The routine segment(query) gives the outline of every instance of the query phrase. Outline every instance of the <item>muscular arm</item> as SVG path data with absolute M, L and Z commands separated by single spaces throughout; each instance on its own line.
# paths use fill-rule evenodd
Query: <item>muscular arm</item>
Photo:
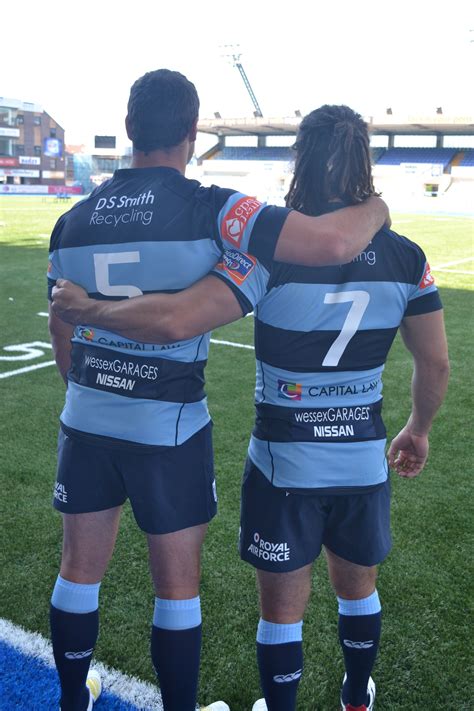
M 404 343 L 414 358 L 414 368 L 411 387 L 412 393 L 412 410 L 406 425 L 392 442 L 389 451 L 389 463 L 403 476 L 412 477 L 417 475 L 423 468 L 428 455 L 428 435 L 434 418 L 444 398 L 447 387 L 449 372 L 448 351 L 442 309 L 434 312 L 405 318 L 401 326 L 401 333 Z
M 176 294 L 154 294 L 117 301 L 99 301 L 88 298 L 87 294 L 82 288 L 67 281 L 59 279 L 53 291 L 52 309 L 57 319 L 62 319 L 76 325 L 81 323 L 109 330 L 134 340 L 151 343 L 167 343 L 188 339 L 238 319 L 243 315 L 241 306 L 231 289 L 217 277 L 209 275 L 189 288 Z
M 116 302 L 91 300 L 81 288 L 61 279 L 53 291 L 53 312 L 63 320 L 75 325 L 82 323 L 106 329 L 138 341 L 154 343 L 166 343 L 187 339 L 240 318 L 242 310 L 234 294 L 223 282 L 210 275 L 188 289 L 174 295 L 162 294 L 150 295 Z M 371 197 L 363 204 L 316 217 L 309 217 L 297 212 L 291 212 L 285 220 L 276 246 L 275 259 L 309 265 L 321 265 L 347 262 L 356 256 L 389 218 L 387 205 L 379 198 Z
M 74 331 L 74 327 L 63 321 L 55 314 L 51 302 L 49 305 L 49 314 L 48 325 L 55 359 L 59 372 L 67 386 L 67 373 L 71 364 L 71 344 L 70 340 Z
M 384 224 L 390 222 L 388 207 L 379 197 L 372 196 L 359 205 L 345 208 L 316 217 L 310 217 L 296 211 L 290 212 L 281 230 L 274 256 L 277 261 L 316 266 L 347 263 L 360 253 Z

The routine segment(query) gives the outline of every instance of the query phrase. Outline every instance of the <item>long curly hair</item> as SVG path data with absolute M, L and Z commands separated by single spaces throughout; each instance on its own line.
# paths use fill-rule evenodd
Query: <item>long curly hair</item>
M 371 195 L 379 195 L 375 191 L 372 178 L 370 146 L 367 126 L 360 115 L 345 105 L 324 105 L 305 116 L 299 127 L 296 142 L 293 147 L 296 152 L 294 175 L 286 199 L 287 206 L 309 215 L 319 215 L 326 211 L 328 202 L 338 199 L 350 205 L 362 202 Z

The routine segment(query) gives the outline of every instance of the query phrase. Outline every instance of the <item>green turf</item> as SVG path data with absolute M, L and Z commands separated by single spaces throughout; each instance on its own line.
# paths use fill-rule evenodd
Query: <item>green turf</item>
M 381 652 L 374 673 L 378 687 L 378 708 L 391 711 L 437 707 L 467 711 L 472 708 L 472 676 L 469 672 L 471 598 L 470 484 L 472 469 L 470 438 L 472 427 L 472 276 L 434 271 L 445 304 L 452 372 L 448 396 L 432 431 L 430 460 L 423 474 L 414 482 L 393 478 L 393 552 L 381 568 L 378 586 L 385 610 Z M 239 561 L 236 550 L 241 472 L 253 416 L 254 352 L 213 344 L 207 373 L 210 408 L 213 413 L 220 513 L 213 522 L 204 548 L 202 594 L 204 633 L 200 698 L 204 703 L 223 697 L 234 711 L 247 711 L 260 693 L 253 646 L 258 615 L 253 569 Z M 48 635 L 48 600 L 58 570 L 61 536 L 60 519 L 50 506 L 54 478 L 57 419 L 63 402 L 64 386 L 53 366 L 1 380 L 0 459 L 0 617 Z M 48 340 L 47 319 L 36 314 L 47 310 L 45 282 L 48 235 L 64 205 L 38 198 L 1 198 L 0 203 L 0 281 L 1 329 L 0 356 L 7 345 Z M 117 548 L 101 592 L 101 633 L 96 655 L 103 662 L 152 682 L 153 674 L 147 650 L 153 595 L 146 563 L 145 542 L 127 507 L 124 513 Z M 336 711 L 343 667 L 337 640 L 337 611 L 323 559 L 315 565 L 313 593 L 304 626 L 306 662 L 299 698 L 299 711 Z M 433 266 L 472 257 L 473 220 L 415 215 L 393 215 L 394 228 L 421 243 Z M 403 426 L 409 411 L 410 359 L 397 337 L 385 371 L 385 418 L 390 437 Z M 252 344 L 252 318 L 214 332 L 214 338 Z M 51 350 L 44 348 L 44 355 L 30 361 L 0 361 L 0 374 L 20 367 L 52 360 Z M 472 262 L 447 268 L 471 272 Z

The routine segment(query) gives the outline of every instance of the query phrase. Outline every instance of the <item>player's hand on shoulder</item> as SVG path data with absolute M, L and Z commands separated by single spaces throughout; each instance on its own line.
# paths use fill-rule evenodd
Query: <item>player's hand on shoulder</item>
M 422 471 L 425 465 L 428 455 L 429 448 L 428 435 L 423 435 L 415 434 L 406 427 L 392 440 L 388 453 L 388 458 L 389 466 L 396 471 L 399 476 L 406 478 L 414 478 Z
M 52 299 L 51 308 L 54 314 L 62 320 L 74 325 L 76 325 L 82 322 L 84 309 L 90 302 L 87 292 L 81 287 L 65 279 L 58 279 L 52 291 Z

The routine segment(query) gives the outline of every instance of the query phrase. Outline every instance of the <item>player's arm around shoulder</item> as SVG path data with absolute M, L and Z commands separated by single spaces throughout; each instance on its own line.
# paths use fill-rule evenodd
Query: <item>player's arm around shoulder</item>
M 222 281 L 210 274 L 192 286 L 176 294 L 153 294 L 115 301 L 101 301 L 89 298 L 86 292 L 80 287 L 66 280 L 59 279 L 52 293 L 53 300 L 51 310 L 55 320 L 65 327 L 71 328 L 66 322 L 75 325 L 83 323 L 108 330 L 139 342 L 165 344 L 189 339 L 242 317 L 243 313 L 242 307 L 231 289 Z
M 380 197 L 372 196 L 361 204 L 344 208 L 316 217 L 308 216 L 296 211 L 290 212 L 281 230 L 274 256 L 277 261 L 290 262 L 311 266 L 320 266 L 347 263 L 357 256 L 367 245 L 384 224 L 390 224 L 389 210 L 385 202 Z
M 428 454 L 429 445 L 428 438 L 433 420 L 443 401 L 446 392 L 450 370 L 446 335 L 445 330 L 443 310 L 439 309 L 431 312 L 405 317 L 400 327 L 400 331 L 405 345 L 413 357 L 414 367 L 412 382 L 412 410 L 406 425 L 391 443 L 388 454 L 389 463 L 400 476 L 411 478 L 418 475 L 424 467 Z

